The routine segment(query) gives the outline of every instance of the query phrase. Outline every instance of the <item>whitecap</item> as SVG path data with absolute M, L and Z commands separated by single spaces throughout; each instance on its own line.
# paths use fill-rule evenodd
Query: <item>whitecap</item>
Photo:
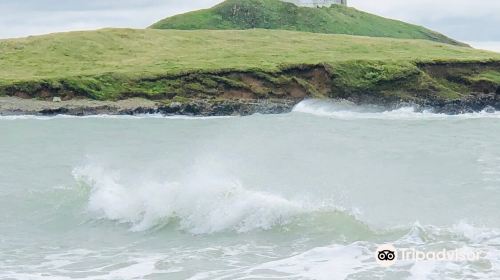
M 303 214 L 333 209 L 333 206 L 328 206 L 324 204 L 290 199 L 280 194 L 260 191 L 247 188 L 236 179 L 224 174 L 216 174 L 205 166 L 194 167 L 187 177 L 177 181 L 148 180 L 133 186 L 123 181 L 119 171 L 109 171 L 96 164 L 90 163 L 74 169 L 73 174 L 77 180 L 90 188 L 90 195 L 88 201 L 88 210 L 101 218 L 131 225 L 131 231 L 142 231 L 164 226 L 173 222 L 178 223 L 180 229 L 195 234 L 209 234 L 226 231 L 245 232 L 256 230 L 267 230 L 277 226 L 289 224 L 293 218 Z
M 469 119 L 492 118 L 500 118 L 500 112 L 490 113 L 485 111 L 472 113 L 467 113 L 455 115 L 451 115 L 440 113 L 434 113 L 430 111 L 417 111 L 415 107 L 408 106 L 392 110 L 384 110 L 379 107 L 371 106 L 357 106 L 346 101 L 321 100 L 313 99 L 308 99 L 296 105 L 293 110 L 294 113 L 299 113 L 344 120 L 372 119 L 377 120 L 430 120 Z

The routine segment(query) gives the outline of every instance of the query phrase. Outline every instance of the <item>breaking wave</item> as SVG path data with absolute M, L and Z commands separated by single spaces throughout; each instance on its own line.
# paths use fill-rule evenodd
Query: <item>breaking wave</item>
M 380 107 L 374 106 L 358 106 L 346 101 L 331 101 L 310 99 L 297 104 L 292 111 L 296 113 L 301 113 L 346 120 L 369 119 L 392 120 L 439 120 L 462 119 L 498 118 L 500 118 L 500 112 L 496 111 L 491 113 L 485 111 L 472 113 L 466 113 L 457 115 L 453 115 L 438 113 L 434 113 L 430 111 L 425 111 L 419 112 L 413 107 L 404 107 L 392 110 L 385 110 Z
M 386 112 L 377 107 L 361 107 L 350 104 L 309 100 L 299 104 L 291 115 L 247 117 L 242 122 L 208 121 L 186 121 L 185 126 L 166 126 L 161 120 L 149 119 L 137 123 L 141 116 L 91 116 L 102 120 L 62 120 L 70 116 L 45 117 L 21 116 L 0 118 L 14 120 L 0 146 L 4 164 L 0 170 L 2 235 L 0 239 L 0 278 L 15 279 L 289 279 L 500 279 L 500 231 L 497 217 L 500 173 L 498 146 L 498 127 L 495 122 L 498 113 L 479 113 L 454 116 L 417 112 L 411 107 Z M 425 251 L 448 249 L 480 250 L 487 256 L 476 262 L 423 262 L 399 264 L 384 270 L 375 262 L 374 253 L 379 244 L 388 243 L 398 248 L 415 248 Z M 396 208 L 380 199 L 389 195 L 411 209 Z M 413 126 L 396 120 L 436 120 Z M 88 152 L 92 156 L 83 164 L 74 168 Z M 102 124 L 102 129 L 96 130 L 95 123 Z M 59 120 L 43 122 L 30 119 Z M 105 118 L 126 119 L 117 122 Z M 420 219 L 424 224 L 412 223 Z
M 289 225 L 294 219 L 307 214 L 315 213 L 319 214 L 324 212 L 337 214 L 341 211 L 329 203 L 321 203 L 290 199 L 278 194 L 254 190 L 246 188 L 236 179 L 219 174 L 213 174 L 200 167 L 184 179 L 168 182 L 156 180 L 143 181 L 135 185 L 130 184 L 120 176 L 120 172 L 107 170 L 95 164 L 88 164 L 74 169 L 73 174 L 76 180 L 90 189 L 87 209 L 99 218 L 106 219 L 131 225 L 131 231 L 142 231 L 159 228 L 174 223 L 178 225 L 179 229 L 194 234 L 209 234 L 228 231 L 245 232 L 256 230 L 268 230 L 276 226 Z

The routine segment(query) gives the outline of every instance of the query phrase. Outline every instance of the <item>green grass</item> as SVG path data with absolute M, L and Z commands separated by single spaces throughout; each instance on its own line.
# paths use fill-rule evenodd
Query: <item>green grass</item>
M 420 62 L 434 63 L 439 61 L 456 62 L 500 61 L 500 54 L 423 40 L 409 40 L 363 37 L 274 30 L 231 30 L 225 31 L 199 30 L 195 31 L 165 30 L 104 29 L 99 31 L 72 32 L 0 41 L 0 94 L 13 94 L 17 92 L 39 93 L 45 90 L 62 94 L 69 92 L 97 99 L 113 99 L 134 96 L 168 99 L 178 96 L 217 96 L 220 84 L 235 88 L 250 87 L 238 80 L 219 74 L 228 71 L 250 71 L 270 83 L 281 86 L 295 78 L 274 73 L 291 66 L 325 64 L 332 68 L 335 73 L 335 82 L 339 92 L 359 91 L 384 90 L 384 84 L 421 74 L 416 64 Z M 202 73 L 206 74 L 177 75 L 185 73 Z M 262 95 L 268 90 L 255 92 Z M 299 84 L 303 84 L 303 80 L 295 79 Z
M 103 29 L 105 30 L 63 33 L 9 40 L 0 40 L 0 80 L 9 81 L 30 80 L 87 75 L 100 75 L 112 72 L 114 76 L 127 75 L 139 76 L 161 74 L 174 74 L 196 70 L 209 71 L 225 69 L 257 69 L 267 71 L 274 71 L 285 65 L 326 63 L 333 64 L 344 61 L 361 60 L 384 61 L 414 61 L 457 60 L 466 61 L 500 59 L 500 54 L 420 40 L 403 40 L 335 35 L 269 30 L 223 31 L 134 30 L 130 29 Z
M 333 34 L 340 34 L 407 39 L 422 39 L 457 45 L 463 44 L 431 30 L 418 26 L 385 18 L 340 5 L 333 5 L 329 7 L 316 8 L 298 7 L 293 4 L 283 2 L 279 0 L 228 0 L 210 9 L 200 10 L 170 17 L 153 24 L 150 28 L 159 29 L 175 29 L 188 30 L 209 29 L 213 30 L 246 29 L 260 28 L 265 29 L 276 29 Z
M 475 81 L 486 81 L 491 82 L 496 84 L 500 84 L 500 71 L 499 71 L 489 70 L 491 71 L 486 71 L 475 76 L 470 78 L 470 80 Z

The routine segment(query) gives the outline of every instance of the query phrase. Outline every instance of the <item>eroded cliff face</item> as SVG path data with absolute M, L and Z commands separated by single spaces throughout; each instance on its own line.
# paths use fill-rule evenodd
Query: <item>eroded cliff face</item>
M 359 104 L 373 104 L 393 107 L 406 103 L 410 103 L 427 107 L 431 107 L 440 112 L 457 113 L 483 109 L 488 105 L 500 110 L 500 62 L 482 62 L 460 63 L 450 62 L 428 63 L 403 63 L 368 61 L 355 61 L 331 65 L 326 64 L 289 66 L 275 72 L 225 70 L 208 72 L 198 72 L 141 78 L 128 78 L 124 76 L 108 75 L 97 77 L 74 77 L 69 79 L 22 82 L 2 86 L 0 90 L 3 94 L 28 99 L 51 100 L 55 97 L 60 97 L 63 101 L 78 99 L 111 100 L 122 100 L 138 97 L 156 101 L 159 108 L 168 113 L 183 113 L 213 115 L 241 113 L 246 114 L 261 111 L 269 113 L 286 111 L 305 98 L 337 98 L 346 99 Z M 268 104 L 263 106 L 253 104 Z

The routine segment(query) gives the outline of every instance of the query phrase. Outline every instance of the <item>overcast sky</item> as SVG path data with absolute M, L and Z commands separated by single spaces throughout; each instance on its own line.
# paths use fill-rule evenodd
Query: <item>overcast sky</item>
M 164 17 L 191 10 L 210 7 L 222 0 L 197 0 L 193 1 L 181 0 L 0 0 L 0 38 L 9 38 L 63 31 L 92 29 L 106 27 L 124 27 L 143 28 Z M 468 42 L 483 42 L 476 45 L 492 45 L 494 41 L 500 41 L 500 0 L 377 0 L 348 0 L 350 6 L 380 15 L 422 25 L 446 34 L 456 39 Z

